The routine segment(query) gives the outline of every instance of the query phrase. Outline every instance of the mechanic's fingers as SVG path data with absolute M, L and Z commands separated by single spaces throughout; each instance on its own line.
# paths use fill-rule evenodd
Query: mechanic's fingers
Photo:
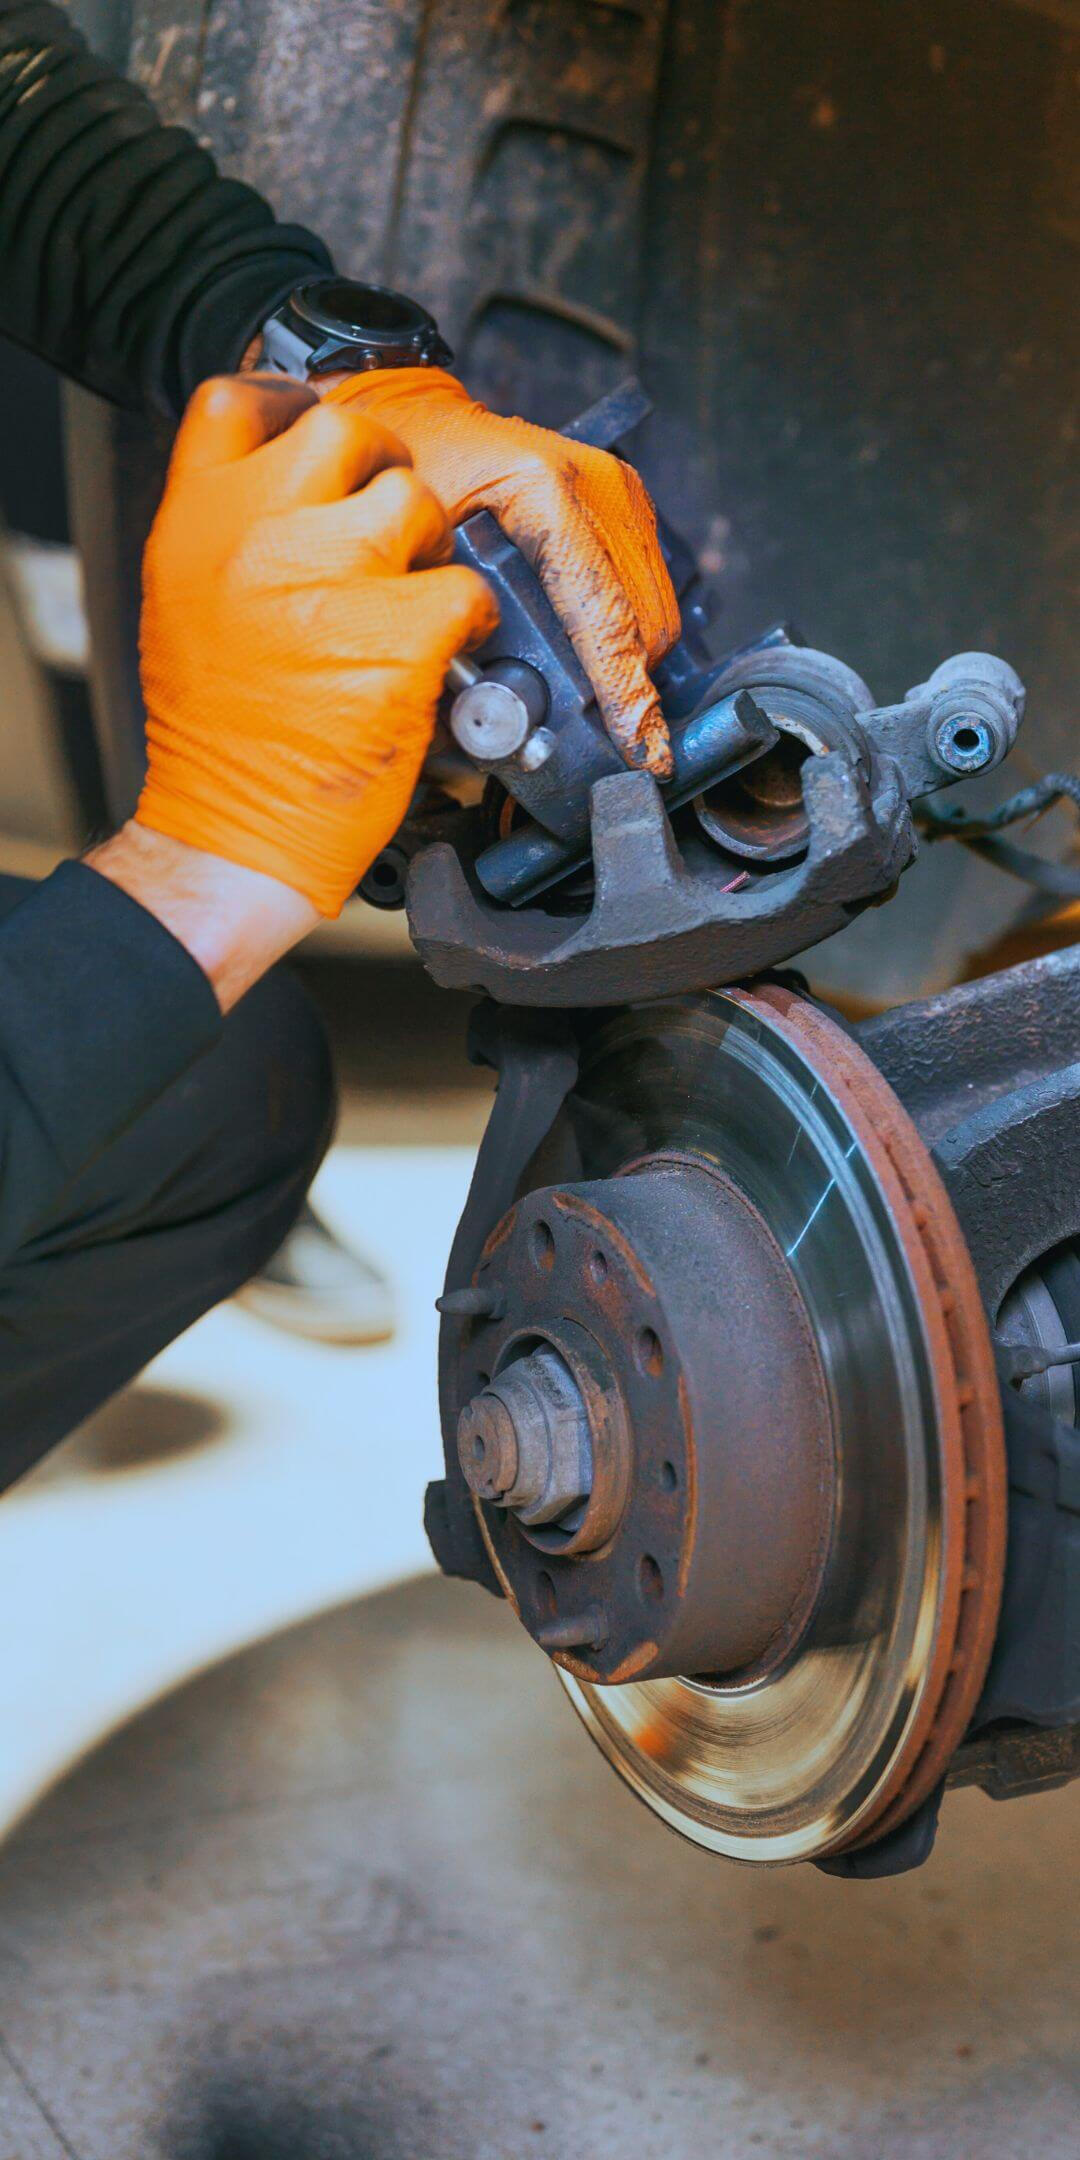
M 307 506 L 335 503 L 364 487 L 377 474 L 393 467 L 412 467 L 412 454 L 394 433 L 364 413 L 313 401 L 286 433 L 269 443 L 253 457 L 248 477 L 253 511 L 285 512 Z
M 296 591 L 328 583 L 345 583 L 362 574 L 397 575 L 449 561 L 454 537 L 446 515 L 434 494 L 411 469 L 398 466 L 381 472 L 359 492 L 329 505 L 305 506 L 285 514 L 258 518 L 248 529 L 236 565 L 237 574 L 266 588 Z
M 360 494 L 333 514 L 343 527 L 348 521 L 355 535 L 358 564 L 380 565 L 390 574 L 447 564 L 453 550 L 453 534 L 448 518 L 436 495 L 413 471 L 399 468 L 382 472 Z
M 602 538 L 629 599 L 650 664 L 655 665 L 677 640 L 682 626 L 679 605 L 661 549 L 653 506 L 643 482 L 632 467 L 618 460 L 606 460 L 615 465 L 622 504 L 621 515 L 598 517 L 590 498 L 586 502 L 594 523 L 599 523 Z
M 649 655 L 631 602 L 592 521 L 557 473 L 534 478 L 528 492 L 528 516 L 522 520 L 513 501 L 498 513 L 505 529 L 536 571 L 592 683 L 607 732 L 628 766 L 648 769 L 659 781 L 669 777 L 672 769 L 670 743 L 658 695 L 648 676 Z
M 196 389 L 184 413 L 173 449 L 170 470 L 171 481 L 237 462 L 284 432 L 318 401 L 306 385 L 288 377 L 266 376 L 210 378 Z
M 460 564 L 414 572 L 400 589 L 418 617 L 418 628 L 430 633 L 440 664 L 444 667 L 456 654 L 482 644 L 498 626 L 499 612 L 494 593 L 480 574 Z
M 646 650 L 626 654 L 623 674 L 612 692 L 603 687 L 609 679 L 615 682 L 618 670 L 612 665 L 612 651 L 599 634 L 594 639 L 591 633 L 580 638 L 584 666 L 594 683 L 598 683 L 597 700 L 610 740 L 631 769 L 647 769 L 659 783 L 670 779 L 674 768 L 669 734 L 659 696 L 649 676 Z M 589 646 L 594 645 L 595 657 L 589 658 Z
M 169 484 L 243 461 L 244 511 L 251 518 L 312 505 L 339 502 L 389 467 L 411 467 L 411 454 L 397 436 L 359 410 L 323 405 L 306 386 L 283 376 L 219 377 L 199 387 L 189 405 L 174 447 Z
M 481 575 L 463 566 L 451 565 L 396 575 L 363 576 L 354 582 L 336 580 L 297 595 L 294 607 L 285 596 L 277 610 L 284 639 L 295 649 L 299 637 L 310 640 L 316 630 L 320 668 L 356 666 L 362 685 L 384 676 L 386 687 L 378 701 L 384 709 L 379 741 L 392 735 L 403 713 L 429 712 L 431 724 L 446 668 L 454 655 L 482 643 L 498 625 L 498 605 Z

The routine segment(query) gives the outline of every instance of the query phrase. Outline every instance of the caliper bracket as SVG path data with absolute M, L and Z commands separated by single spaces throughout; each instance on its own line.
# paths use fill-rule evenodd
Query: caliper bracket
M 757 972 L 841 929 L 874 896 L 887 894 L 916 851 L 914 830 L 896 763 L 887 757 L 874 760 L 869 781 L 842 751 L 809 760 L 803 781 L 810 840 L 801 862 L 747 890 L 733 890 L 730 870 L 699 860 L 691 870 L 676 844 L 656 783 L 645 773 L 613 774 L 594 783 L 590 806 L 595 898 L 587 916 L 559 915 L 537 908 L 508 910 L 488 902 L 468 876 L 458 849 L 438 843 L 413 858 L 407 897 L 410 932 L 430 973 L 441 986 L 483 991 L 499 1002 L 521 1006 L 604 1006 L 732 982 Z

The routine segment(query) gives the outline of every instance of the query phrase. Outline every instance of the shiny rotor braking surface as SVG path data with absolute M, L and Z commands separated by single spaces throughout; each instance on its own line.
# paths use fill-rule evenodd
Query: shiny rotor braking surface
M 622 1015 L 593 1038 L 576 1093 L 585 1172 L 596 1177 L 657 1149 L 684 1150 L 718 1164 L 760 1211 L 791 1265 L 816 1337 L 828 1384 L 837 1470 L 837 1511 L 823 1588 L 808 1629 L 782 1665 L 742 1684 L 700 1676 L 600 1687 L 559 1674 L 591 1734 L 623 1779 L 670 1825 L 696 1843 L 733 1858 L 772 1864 L 821 1857 L 884 1833 L 933 1790 L 972 1713 L 993 1641 L 1004 1559 L 1004 1461 L 998 1396 L 985 1319 L 953 1210 L 918 1136 L 886 1083 L 838 1025 L 786 991 L 774 988 L 676 1001 Z

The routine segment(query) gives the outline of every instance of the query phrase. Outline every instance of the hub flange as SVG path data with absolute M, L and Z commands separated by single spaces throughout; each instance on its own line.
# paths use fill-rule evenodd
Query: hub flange
M 480 1386 L 460 1415 L 462 1470 L 480 1502 L 484 1534 L 501 1580 L 531 1633 L 544 1642 L 557 1619 L 566 1668 L 594 1682 L 696 1670 L 744 1671 L 780 1654 L 813 1606 L 830 1533 L 833 1474 L 831 1418 L 809 1320 L 783 1256 L 754 1207 L 713 1166 L 692 1156 L 653 1155 L 627 1166 L 617 1178 L 551 1187 L 530 1194 L 494 1232 L 478 1272 L 501 1317 L 474 1327 L 463 1361 L 462 1386 L 476 1373 Z M 536 1503 L 549 1478 L 554 1420 L 537 1380 L 560 1367 L 574 1387 L 580 1428 L 565 1452 L 575 1467 L 561 1479 L 565 1510 Z M 576 1419 L 564 1384 L 560 1416 L 568 1432 Z M 575 1466 L 587 1458 L 592 1468 L 585 1491 Z M 503 1488 L 496 1494 L 490 1467 L 497 1460 Z M 522 1489 L 522 1461 L 536 1464 Z

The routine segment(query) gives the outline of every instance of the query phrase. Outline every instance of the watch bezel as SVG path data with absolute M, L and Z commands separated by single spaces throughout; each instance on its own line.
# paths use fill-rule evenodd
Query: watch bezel
M 343 278 L 328 277 L 309 281 L 297 287 L 291 295 L 289 304 L 294 314 L 321 334 L 321 341 L 331 337 L 348 342 L 356 341 L 364 344 L 402 346 L 437 329 L 434 318 L 415 300 L 392 289 Z M 391 301 L 400 318 L 395 324 L 362 321 L 321 304 L 319 296 L 329 288 L 350 289 L 358 294 L 369 295 L 377 302 Z
M 389 288 L 330 275 L 305 281 L 290 294 L 264 325 L 261 364 L 294 374 L 300 368 L 307 377 L 338 371 L 361 371 L 397 366 L 449 366 L 453 356 L 430 313 L 418 301 Z M 395 322 L 362 321 L 362 305 L 351 315 L 325 304 L 324 294 L 345 289 L 392 306 Z

